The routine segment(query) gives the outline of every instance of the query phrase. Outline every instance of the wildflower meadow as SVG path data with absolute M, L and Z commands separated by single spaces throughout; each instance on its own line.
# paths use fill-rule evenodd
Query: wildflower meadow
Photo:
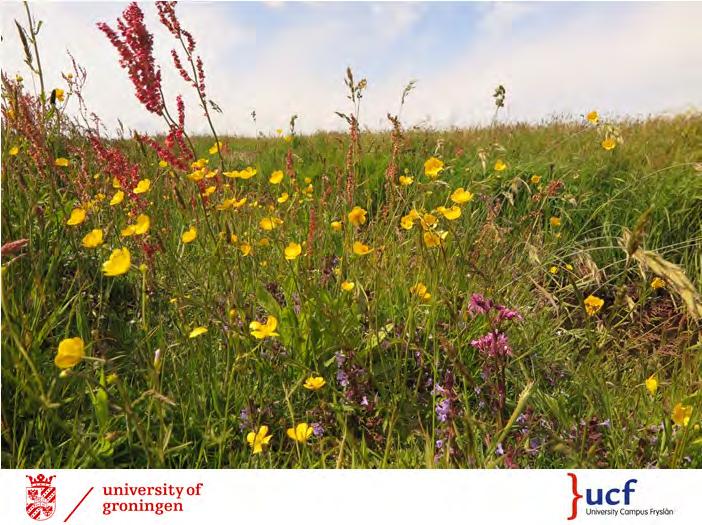
M 88 107 L 81 93 L 88 74 L 77 61 L 58 86 L 45 82 L 41 32 L 30 8 L 17 25 L 28 70 L 25 78 L 2 72 L 2 467 L 23 468 L 702 468 L 702 342 L 700 338 L 702 265 L 702 115 L 692 112 L 672 117 L 609 121 L 601 116 L 606 108 L 584 108 L 580 120 L 554 119 L 536 126 L 502 120 L 510 85 L 484 94 L 495 103 L 492 125 L 451 131 L 405 125 L 400 110 L 412 102 L 414 82 L 397 95 L 400 111 L 388 113 L 386 131 L 368 131 L 361 122 L 370 78 L 359 78 L 341 63 L 338 80 L 346 85 L 348 105 L 337 110 L 348 131 L 299 134 L 296 115 L 280 115 L 281 128 L 255 137 L 228 136 L 217 132 L 218 106 L 208 96 L 208 70 L 197 49 L 205 35 L 191 33 L 175 2 L 127 5 L 119 20 L 106 19 L 93 29 L 109 41 L 123 70 L 144 110 L 162 119 L 163 133 L 107 132 L 99 121 L 100 107 Z M 157 63 L 143 10 L 154 10 L 170 36 L 171 63 Z M 210 134 L 193 137 L 186 131 L 191 120 L 206 121 Z M 160 72 L 174 67 L 183 81 L 167 90 Z M 176 89 L 195 92 L 200 105 L 188 108 Z

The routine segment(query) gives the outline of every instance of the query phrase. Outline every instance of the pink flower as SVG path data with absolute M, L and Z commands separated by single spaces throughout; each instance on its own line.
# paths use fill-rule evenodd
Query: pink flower
M 495 332 L 491 332 L 475 340 L 471 341 L 471 345 L 482 353 L 490 357 L 505 356 L 512 356 L 512 350 L 507 337 L 504 333 L 496 331 Z

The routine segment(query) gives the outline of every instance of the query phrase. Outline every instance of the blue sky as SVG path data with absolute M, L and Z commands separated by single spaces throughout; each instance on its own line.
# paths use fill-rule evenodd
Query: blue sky
M 346 66 L 351 65 L 357 78 L 368 77 L 368 89 L 363 102 L 362 125 L 383 129 L 387 111 L 396 112 L 401 91 L 410 79 L 417 79 L 417 88 L 410 96 L 402 117 L 406 125 L 461 126 L 487 123 L 493 114 L 491 94 L 497 83 L 506 85 L 508 92 L 504 118 L 534 122 L 557 115 L 575 118 L 594 108 L 611 117 L 683 112 L 702 105 L 702 33 L 696 26 L 702 18 L 701 3 L 377 3 L 266 2 L 258 3 L 199 2 L 179 4 L 182 24 L 193 32 L 205 62 L 209 94 L 225 111 L 216 117 L 217 128 L 230 133 L 270 133 L 286 124 L 291 114 L 298 113 L 300 130 L 341 129 L 344 124 L 333 112 L 349 110 L 343 79 Z M 60 85 L 60 71 L 68 71 L 67 49 L 87 68 L 86 101 L 112 129 L 120 118 L 126 126 L 143 131 L 163 130 L 162 124 L 138 105 L 125 72 L 119 69 L 115 52 L 94 24 L 99 21 L 115 22 L 126 2 L 40 3 L 33 8 L 45 24 L 40 37 L 49 84 Z M 156 39 L 156 55 L 164 70 L 164 90 L 171 101 L 178 94 L 184 94 L 190 108 L 188 126 L 191 131 L 204 131 L 205 123 L 187 86 L 172 70 L 169 55 L 172 38 L 158 23 L 153 4 L 143 4 L 147 22 Z M 4 39 L 0 52 L 3 70 L 27 76 L 12 19 L 24 19 L 20 3 L 2 3 L 0 25 Z M 249 115 L 255 109 L 259 119 L 255 125 Z

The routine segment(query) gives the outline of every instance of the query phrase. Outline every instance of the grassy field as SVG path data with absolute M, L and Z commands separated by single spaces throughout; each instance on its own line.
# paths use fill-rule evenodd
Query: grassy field
M 2 339 L 2 464 L 6 467 L 489 467 L 702 467 L 699 333 L 694 318 L 664 274 L 665 286 L 653 289 L 654 272 L 626 254 L 618 239 L 649 210 L 648 220 L 639 228 L 643 246 L 681 267 L 694 284 L 702 281 L 702 176 L 693 164 L 702 157 L 702 118 L 680 118 L 621 124 L 623 143 L 606 152 L 595 125 L 559 123 L 447 132 L 413 131 L 404 134 L 395 163 L 414 183 L 385 185 L 393 145 L 388 134 L 361 134 L 349 191 L 346 159 L 349 137 L 329 134 L 283 139 L 222 139 L 225 162 L 236 170 L 251 166 L 257 171 L 250 179 L 217 176 L 203 181 L 216 189 L 206 199 L 186 174 L 162 167 L 154 154 L 125 142 L 119 148 L 152 185 L 140 203 L 130 194 L 118 205 L 109 205 L 117 189 L 96 160 L 83 168 L 71 154 L 75 137 L 53 142 L 55 156 L 71 159 L 68 167 L 52 167 L 42 175 L 23 150 L 12 156 L 9 148 L 23 143 L 7 124 L 3 131 L 2 242 L 27 239 L 25 248 L 3 258 Z M 85 359 L 62 372 L 54 361 L 60 341 L 75 336 L 85 341 Z M 113 250 L 125 246 L 131 254 L 131 268 L 123 275 L 108 278 L 101 269 Z M 510 351 L 471 345 L 493 329 L 509 338 Z M 276 317 L 278 336 L 255 338 L 248 323 Z M 273 438 L 255 455 L 245 438 L 264 424 Z M 286 429 L 306 422 L 315 430 L 305 444 L 289 438 Z M 122 235 L 138 214 L 148 215 L 150 224 L 145 234 Z M 93 229 L 104 230 L 104 243 L 95 249 L 82 247 L 83 237 Z M 433 155 L 445 163 L 435 180 L 425 175 L 424 162 Z M 689 424 L 679 425 L 671 418 L 676 404 L 693 408 Z M 201 157 L 217 165 L 209 140 L 194 141 Z M 520 312 L 522 320 L 509 318 L 473 294 Z M 589 316 L 583 302 L 590 294 L 605 301 L 600 310 Z M 469 202 L 454 205 L 450 197 L 459 186 L 474 194 Z M 354 226 L 348 216 L 355 205 L 367 210 L 365 223 Z M 66 225 L 74 208 L 87 209 L 86 220 L 75 226 Z M 315 391 L 304 387 L 308 377 L 322 376 L 327 384 Z M 301 255 L 289 261 L 284 250 L 292 241 L 301 245 Z M 240 208 L 216 209 L 231 198 L 247 200 Z M 357 240 L 374 250 L 363 256 L 352 251 Z M 198 237 L 186 244 L 180 236 L 193 225 Z M 279 185 L 267 180 L 277 169 L 284 172 Z M 644 384 L 651 376 L 659 383 L 653 394 Z M 411 230 L 400 224 L 417 209 Z M 507 165 L 503 171 L 494 170 L 497 159 Z M 208 332 L 190 338 L 200 325 Z
M 470 130 L 406 129 L 395 119 L 384 134 L 362 130 L 356 122 L 365 80 L 355 83 L 349 70 L 349 133 L 298 135 L 294 127 L 257 138 L 186 136 L 182 118 L 138 91 L 144 106 L 165 119 L 169 136 L 106 139 L 90 117 L 80 95 L 84 76 L 78 66 L 62 89 L 32 95 L 21 79 L 2 78 L 2 466 L 8 468 L 113 467 L 222 468 L 461 468 L 650 467 L 702 468 L 702 343 L 700 339 L 702 262 L 702 118 L 699 114 L 625 122 L 606 122 L 593 112 L 579 121 L 553 121 L 536 126 L 499 124 Z M 216 121 L 200 83 L 197 91 L 208 119 Z M 197 80 L 196 60 L 181 36 L 180 42 Z M 36 44 L 30 17 L 26 39 Z

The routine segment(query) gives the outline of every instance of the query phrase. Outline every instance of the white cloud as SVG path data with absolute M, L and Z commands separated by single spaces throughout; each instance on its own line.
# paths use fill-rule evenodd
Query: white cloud
M 480 18 L 470 28 L 470 45 L 455 37 L 465 47 L 445 56 L 432 56 L 446 51 L 455 35 L 441 34 L 442 28 L 427 27 L 423 20 L 434 7 L 430 4 L 304 5 L 303 16 L 288 16 L 298 5 L 269 6 L 272 15 L 286 14 L 284 26 L 271 32 L 233 18 L 225 5 L 186 3 L 178 6 L 184 25 L 192 30 L 206 65 L 208 92 L 226 113 L 214 116 L 217 127 L 224 132 L 249 134 L 284 127 L 292 113 L 300 114 L 300 129 L 308 132 L 317 129 L 342 129 L 344 124 L 333 111 L 349 109 L 343 78 L 346 65 L 351 65 L 358 78 L 368 74 L 369 87 L 363 102 L 363 125 L 386 127 L 385 113 L 396 111 L 402 89 L 411 78 L 419 81 L 403 112 L 407 125 L 428 120 L 437 126 L 465 125 L 488 122 L 493 113 L 492 89 L 500 82 L 508 88 L 506 116 L 513 119 L 537 120 L 554 113 L 578 115 L 594 107 L 603 112 L 634 115 L 679 110 L 702 105 L 702 37 L 696 25 L 702 17 L 701 4 L 629 4 L 615 8 L 579 8 L 547 28 L 532 24 L 553 13 L 546 4 L 481 4 L 471 12 Z M 69 61 L 64 51 L 69 48 L 89 72 L 85 94 L 90 108 L 100 114 L 108 128 L 114 128 L 119 117 L 127 126 L 146 131 L 164 131 L 162 123 L 139 106 L 125 72 L 118 67 L 116 52 L 94 25 L 99 20 L 113 22 L 126 4 L 39 4 L 32 7 L 45 24 L 40 35 L 42 58 L 52 87 L 60 82 L 60 71 L 68 71 Z M 200 133 L 207 129 L 191 89 L 171 69 L 169 53 L 173 40 L 157 21 L 152 5 L 144 4 L 148 25 L 155 33 L 157 58 L 164 67 L 164 89 L 171 101 L 177 93 L 187 94 L 189 128 Z M 23 6 L 19 3 L 3 5 L 0 27 L 4 38 L 0 52 L 3 70 L 11 73 L 24 68 L 13 19 L 24 20 Z M 406 44 L 426 41 L 426 55 L 418 56 Z M 255 108 L 259 125 L 254 126 L 249 113 Z M 446 44 L 436 48 L 435 33 Z

